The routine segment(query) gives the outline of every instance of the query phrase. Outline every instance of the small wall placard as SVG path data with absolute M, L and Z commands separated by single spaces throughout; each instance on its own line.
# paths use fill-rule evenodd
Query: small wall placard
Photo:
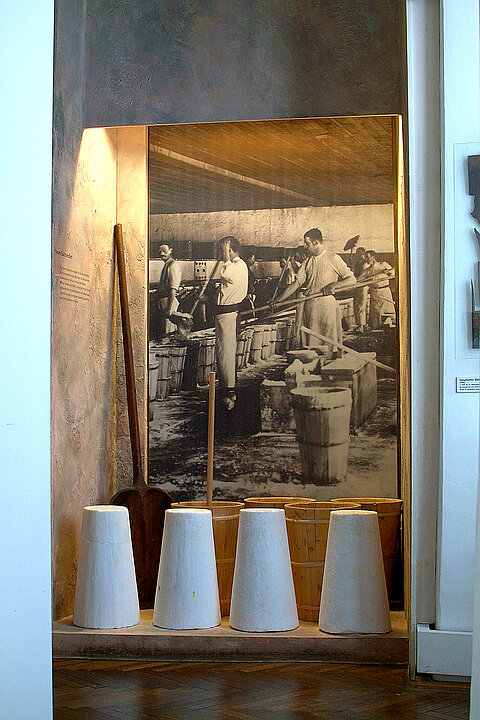
M 456 377 L 456 392 L 466 392 L 470 393 L 475 392 L 477 393 L 480 392 L 480 377 Z

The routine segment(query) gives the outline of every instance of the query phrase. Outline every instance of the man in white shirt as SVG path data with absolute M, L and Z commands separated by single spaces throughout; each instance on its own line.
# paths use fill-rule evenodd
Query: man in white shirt
M 169 318 L 178 308 L 178 303 L 177 296 L 181 282 L 181 264 L 172 257 L 172 248 L 167 244 L 162 244 L 159 248 L 159 258 L 165 262 L 161 272 L 159 282 L 150 285 L 151 288 L 157 290 L 156 295 L 160 312 L 159 325 L 159 338 L 164 337 L 169 333 L 175 331 L 176 325 L 170 322 Z
M 275 304 L 281 302 L 294 294 L 301 288 L 306 297 L 303 312 L 303 325 L 314 332 L 318 332 L 332 340 L 341 342 L 341 329 L 337 317 L 337 302 L 333 293 L 356 282 L 353 272 L 337 254 L 326 251 L 323 244 L 323 237 L 321 231 L 317 228 L 312 228 L 304 234 L 304 243 L 308 256 L 302 263 L 293 282 L 275 299 Z M 322 342 L 309 334 L 302 338 L 302 346 L 317 345 Z M 309 299 L 310 296 L 321 292 L 324 296 Z M 335 349 L 333 345 L 328 354 L 330 358 Z
M 240 305 L 247 295 L 248 283 L 248 269 L 246 264 L 239 256 L 240 243 L 234 236 L 226 236 L 219 241 L 222 263 L 220 271 L 220 287 L 218 293 L 215 320 L 216 355 L 219 386 L 224 392 L 223 400 L 227 409 L 232 409 L 235 403 L 235 385 L 236 381 L 235 362 L 237 335 L 237 318 Z
M 368 287 L 368 291 L 370 295 L 369 325 L 371 329 L 378 329 L 382 327 L 382 314 L 388 314 L 395 317 L 395 306 L 389 284 L 389 278 L 393 277 L 393 267 L 386 262 L 379 262 L 376 258 L 376 253 L 372 250 L 366 251 L 366 266 L 358 278 L 360 280 L 367 280 L 371 277 L 378 277 L 377 282 L 373 282 Z

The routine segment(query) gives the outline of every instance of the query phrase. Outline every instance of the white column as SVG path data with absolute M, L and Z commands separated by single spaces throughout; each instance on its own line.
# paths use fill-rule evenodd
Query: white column
M 47 720 L 52 717 L 51 670 L 50 505 L 50 303 L 51 243 L 50 239 L 52 76 L 53 50 L 53 2 L 19 0 L 2 6 L 0 54 L 0 95 L 2 104 L 0 142 L 1 174 L 0 210 L 2 238 L 0 270 L 1 343 L 0 360 L 1 393 L 0 412 L 0 471 L 2 494 L 0 517 L 0 713 L 3 718 L 19 720 Z
M 439 395 L 440 373 L 439 367 L 440 251 L 440 140 L 439 14 L 438 0 L 407 0 L 408 136 L 408 161 L 411 306 L 411 389 L 412 455 L 411 636 L 411 666 L 416 667 L 415 643 L 417 622 L 427 624 L 435 622 L 435 574 L 436 528 L 439 464 Z

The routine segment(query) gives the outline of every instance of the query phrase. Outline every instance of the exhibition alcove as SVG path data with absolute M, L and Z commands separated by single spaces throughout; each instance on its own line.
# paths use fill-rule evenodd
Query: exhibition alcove
M 59 655 L 173 658 L 230 658 L 233 652 L 252 659 L 284 657 L 407 663 L 408 658 L 409 498 L 409 473 L 407 255 L 404 225 L 402 128 L 400 116 L 365 116 L 246 122 L 190 124 L 86 129 L 79 143 L 71 200 L 58 206 L 54 251 L 53 394 L 54 465 L 57 479 L 53 494 L 54 546 L 54 652 Z M 142 609 L 140 626 L 119 630 L 87 630 L 71 625 L 82 507 L 107 502 L 116 491 L 131 484 L 131 465 L 118 294 L 113 248 L 113 225 L 121 222 L 124 234 L 143 465 L 150 484 L 164 489 L 176 502 L 204 500 L 205 485 L 207 389 L 191 356 L 178 383 L 162 393 L 149 387 L 149 361 L 162 344 L 152 334 L 152 302 L 163 264 L 157 253 L 160 246 L 169 243 L 182 270 L 181 309 L 186 311 L 215 263 L 215 243 L 225 235 L 238 236 L 245 250 L 255 255 L 257 307 L 267 305 L 281 274 L 280 258 L 292 256 L 309 227 L 321 227 L 329 251 L 340 255 L 347 266 L 352 264 L 352 249 L 343 249 L 353 236 L 392 268 L 391 295 L 396 312 L 384 312 L 382 326 L 356 333 L 352 294 L 338 297 L 345 347 L 397 369 L 395 374 L 376 368 L 374 390 L 370 362 L 348 363 L 349 352 L 314 371 L 310 379 L 302 369 L 302 383 L 355 388 L 356 414 L 348 422 L 347 474 L 332 481 L 310 474 L 302 463 L 294 411 L 288 404 L 286 377 L 295 359 L 275 321 L 276 335 L 269 334 L 271 353 L 252 363 L 246 354 L 238 363 L 238 413 L 227 433 L 220 414 L 215 443 L 214 499 L 219 502 L 240 501 L 252 496 L 308 497 L 318 501 L 349 497 L 403 498 L 403 515 L 390 598 L 393 633 L 380 637 L 331 636 L 319 631 L 316 623 L 301 620 L 299 629 L 275 634 L 240 633 L 229 627 L 227 615 L 217 629 L 169 632 L 151 626 L 152 607 Z M 208 303 L 188 342 L 194 345 L 210 332 Z M 270 317 L 254 323 L 273 326 Z

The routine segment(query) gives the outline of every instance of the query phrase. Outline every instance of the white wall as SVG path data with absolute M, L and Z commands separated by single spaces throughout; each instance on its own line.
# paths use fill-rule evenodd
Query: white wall
M 478 376 L 480 351 L 467 349 L 467 310 L 465 286 L 473 275 L 476 260 L 480 259 L 473 232 L 475 221 L 468 217 L 468 203 L 473 209 L 473 199 L 468 197 L 468 184 L 466 180 L 466 157 L 473 149 L 479 152 L 480 142 L 479 6 L 478 0 L 444 0 L 441 20 L 443 72 L 443 201 L 443 245 L 444 249 L 443 268 L 444 291 L 443 304 L 443 396 L 442 421 L 443 434 L 442 451 L 443 467 L 440 500 L 437 566 L 437 606 L 436 627 L 441 630 L 471 631 L 473 627 L 473 597 L 476 503 L 478 476 L 479 418 L 479 394 L 456 394 L 454 381 L 457 376 Z
M 243 245 L 294 247 L 303 244 L 303 234 L 313 226 L 321 229 L 329 249 L 333 252 L 342 252 L 346 241 L 356 235 L 360 235 L 358 245 L 381 252 L 393 252 L 393 206 L 389 204 L 371 205 L 319 207 L 307 207 L 234 211 L 223 211 L 203 213 L 161 214 L 152 216 L 150 226 L 152 240 L 190 240 L 196 242 L 204 242 L 215 241 L 226 235 L 235 235 Z
M 471 205 L 466 182 L 466 156 L 477 150 L 480 137 L 479 40 L 479 0 L 431 0 L 407 0 L 409 70 L 410 214 L 411 225 L 412 333 L 413 533 L 412 542 L 413 580 L 413 622 L 418 624 L 418 647 L 417 668 L 424 673 L 464 675 L 470 672 L 469 651 L 473 621 L 473 602 L 476 500 L 478 476 L 479 418 L 479 395 L 455 393 L 456 376 L 479 376 L 479 351 L 469 349 L 467 285 L 474 270 L 475 254 Z
M 50 549 L 50 411 L 49 407 L 50 319 L 50 251 L 52 68 L 53 2 L 19 1 L 2 5 L 0 56 L 0 92 L 2 107 L 0 140 L 1 178 L 2 261 L 0 265 L 0 286 L 2 322 L 0 365 L 2 392 L 0 407 L 0 472 L 2 492 L 2 508 L 0 512 L 0 713 L 3 720 L 46 720 L 52 717 L 51 678 Z

